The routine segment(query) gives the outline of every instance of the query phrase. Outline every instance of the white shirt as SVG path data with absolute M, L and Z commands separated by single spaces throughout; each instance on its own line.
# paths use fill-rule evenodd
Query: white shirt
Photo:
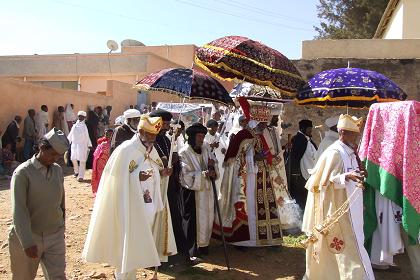
M 303 177 L 307 180 L 309 179 L 310 175 L 308 171 L 309 170 L 314 168 L 316 162 L 315 157 L 315 155 L 317 151 L 315 147 L 310 140 L 310 137 L 309 137 L 305 135 L 308 141 L 307 143 L 307 147 L 304 154 L 301 159 L 300 164 L 301 173 Z
M 315 157 L 316 161 L 317 161 L 323 152 L 331 145 L 336 141 L 339 139 L 339 135 L 337 132 L 330 130 L 325 132 L 325 136 L 321 142 L 315 155 Z

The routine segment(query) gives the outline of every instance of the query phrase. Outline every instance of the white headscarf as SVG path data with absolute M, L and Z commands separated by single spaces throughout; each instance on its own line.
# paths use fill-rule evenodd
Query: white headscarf
M 231 135 L 236 134 L 240 131 L 242 130 L 242 128 L 239 123 L 239 119 L 241 115 L 242 114 L 238 113 L 234 116 L 233 123 L 233 124 L 230 130 L 229 131 L 228 139 L 230 139 Z
M 77 120 L 77 118 L 70 104 L 68 104 L 66 105 L 65 114 L 65 119 L 66 121 L 70 121 L 73 122 Z

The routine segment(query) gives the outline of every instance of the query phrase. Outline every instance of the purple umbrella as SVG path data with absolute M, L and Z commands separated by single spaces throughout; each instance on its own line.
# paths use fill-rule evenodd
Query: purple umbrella
M 304 87 L 298 94 L 296 100 L 297 104 L 302 105 L 313 105 L 323 107 L 329 106 L 338 107 L 361 108 L 368 108 L 371 104 L 379 102 L 388 102 L 405 100 L 407 97 L 406 93 L 396 84 L 384 75 L 374 71 L 357 68 L 339 68 L 324 71 L 317 74 L 308 82 L 308 86 Z
M 209 76 L 196 70 L 184 68 L 168 68 L 150 74 L 136 83 L 135 87 L 139 89 L 158 91 L 175 94 L 188 99 L 194 99 L 207 100 L 220 103 L 227 105 L 234 105 L 233 101 L 229 94 L 220 82 Z

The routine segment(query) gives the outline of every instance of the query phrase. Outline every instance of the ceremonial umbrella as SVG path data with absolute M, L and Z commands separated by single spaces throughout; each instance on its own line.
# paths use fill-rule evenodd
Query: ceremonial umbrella
M 194 99 L 207 100 L 220 103 L 227 105 L 235 105 L 225 88 L 215 79 L 197 71 L 192 69 L 180 68 L 168 68 L 152 73 L 136 83 L 135 87 L 139 89 L 150 90 L 171 93 L 182 97 L 185 104 L 185 98 Z M 221 219 L 220 209 L 217 198 L 217 193 L 214 179 L 211 179 L 216 210 L 220 222 Z M 223 241 L 225 257 L 228 270 L 230 269 L 225 239 L 222 233 L 222 241 Z M 171 150 L 173 151 L 175 140 L 175 132 L 171 139 Z M 172 161 L 172 152 L 171 152 L 168 161 L 170 165 Z M 181 113 L 185 110 L 182 107 Z
M 232 99 L 229 94 L 220 82 L 213 78 L 196 70 L 184 68 L 168 68 L 150 74 L 145 77 L 136 83 L 135 87 L 139 89 L 166 92 L 171 94 L 175 94 L 183 98 L 192 99 L 208 100 L 226 105 L 234 105 Z
M 195 55 L 195 63 L 218 78 L 225 80 L 239 80 L 270 87 L 278 91 L 287 96 L 294 97 L 299 89 L 306 83 L 291 61 L 280 52 L 261 43 L 244 37 L 236 36 L 228 36 L 213 41 L 197 49 Z
M 293 98 L 269 87 L 257 85 L 246 82 L 243 82 L 236 85 L 229 94 L 233 98 L 241 96 L 245 97 L 247 100 L 256 101 L 260 101 L 263 103 L 283 103 L 293 101 Z
M 308 85 L 299 92 L 296 99 L 296 103 L 300 105 L 313 105 L 323 107 L 329 106 L 355 108 L 367 108 L 372 104 L 378 102 L 386 102 L 406 100 L 407 96 L 401 88 L 391 80 L 382 74 L 369 70 L 357 68 L 339 68 L 324 71 L 317 74 L 309 80 Z

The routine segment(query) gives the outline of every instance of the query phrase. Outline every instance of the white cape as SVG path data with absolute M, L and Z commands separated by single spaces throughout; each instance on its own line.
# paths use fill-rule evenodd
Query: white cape
M 92 146 L 87 127 L 84 120 L 83 122 L 78 120 L 72 127 L 67 137 L 71 145 L 71 160 L 76 160 L 86 162 L 88 157 L 89 152 L 88 148 Z
M 116 267 L 117 272 L 126 273 L 138 268 L 155 267 L 161 265 L 150 226 L 145 211 L 143 196 L 140 192 L 139 169 L 139 159 L 143 157 L 140 149 L 141 141 L 135 136 L 130 140 L 123 143 L 113 152 L 105 167 L 100 182 L 96 199 L 82 256 L 85 261 L 97 263 L 107 263 Z M 134 170 L 128 166 L 133 162 L 138 165 Z

